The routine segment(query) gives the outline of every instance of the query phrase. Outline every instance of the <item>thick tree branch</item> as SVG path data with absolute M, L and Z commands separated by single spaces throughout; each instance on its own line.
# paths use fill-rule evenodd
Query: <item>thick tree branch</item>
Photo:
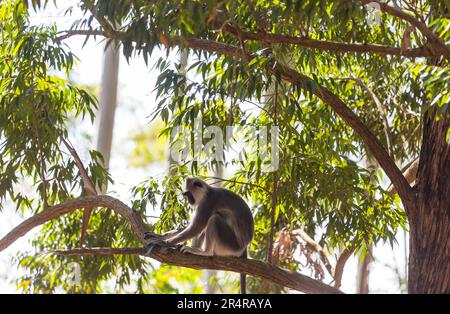
M 81 208 L 92 207 L 105 207 L 113 209 L 118 214 L 125 218 L 131 226 L 134 232 L 142 243 L 145 243 L 144 234 L 147 229 L 144 223 L 141 219 L 138 213 L 132 210 L 122 202 L 112 197 L 103 195 L 104 196 L 92 196 L 76 199 L 50 207 L 44 211 L 29 218 L 17 226 L 2 238 L 0 240 L 0 252 L 4 250 L 12 244 L 18 239 L 34 228 L 60 216 Z
M 400 48 L 382 45 L 353 43 L 344 43 L 312 39 L 305 37 L 299 37 L 267 33 L 257 33 L 241 31 L 242 40 L 256 40 L 267 43 L 296 45 L 304 48 L 308 48 L 331 52 L 354 53 L 371 53 L 381 55 L 389 55 L 406 57 L 410 58 L 431 57 L 434 55 L 428 50 L 423 47 L 410 49 L 404 51 Z M 73 36 L 79 35 L 88 36 L 100 36 L 118 39 L 122 38 L 126 35 L 125 32 L 116 31 L 114 37 L 103 31 L 97 30 L 66 30 L 59 32 L 62 34 L 57 37 L 57 40 L 61 41 Z M 237 30 L 228 26 L 224 29 L 237 36 Z
M 414 199 L 414 193 L 400 170 L 376 137 L 370 130 L 346 104 L 336 95 L 326 88 L 318 84 L 308 77 L 292 69 L 277 63 L 276 68 L 273 68 L 273 73 L 279 70 L 283 79 L 299 86 L 306 86 L 308 90 L 313 90 L 315 95 L 334 110 L 357 134 L 367 147 L 390 179 L 392 183 L 396 188 L 405 206 L 407 213 L 413 205 Z
M 263 42 L 267 44 L 283 44 L 296 45 L 305 48 L 309 48 L 332 52 L 353 53 L 372 53 L 380 55 L 384 55 L 405 56 L 410 58 L 425 57 L 429 57 L 433 56 L 430 51 L 423 47 L 410 49 L 404 51 L 400 48 L 383 45 L 354 43 L 343 43 L 339 42 L 313 39 L 306 37 L 301 37 L 277 34 L 262 32 L 247 32 L 231 26 L 227 25 L 221 28 L 222 31 L 238 36 L 243 40 L 254 40 Z
M 264 262 L 251 259 L 244 259 L 228 257 L 206 257 L 189 254 L 181 253 L 177 250 L 156 246 L 151 250 L 150 257 L 166 264 L 197 269 L 210 269 L 236 272 L 262 278 L 292 289 L 306 293 L 330 293 L 334 294 L 343 292 L 337 289 L 299 273 L 282 269 Z M 146 256 L 146 249 L 140 248 L 127 248 L 123 249 L 117 248 L 82 248 L 80 249 L 52 251 L 52 253 L 68 256 L 103 255 L 129 254 Z
M 156 244 L 151 251 L 150 256 L 158 261 L 172 265 L 201 269 L 205 268 L 239 272 L 263 278 L 292 289 L 307 293 L 343 293 L 337 289 L 301 274 L 276 267 L 257 260 L 219 257 L 204 257 L 182 253 L 175 249 L 169 248 Z M 109 196 L 93 196 L 77 199 L 53 206 L 21 223 L 0 240 L 0 252 L 4 250 L 30 230 L 44 223 L 80 208 L 89 206 L 110 208 L 127 220 L 141 243 L 146 244 L 144 237 L 147 228 L 140 215 L 119 200 Z M 104 248 L 96 249 L 80 248 L 68 251 L 54 251 L 54 253 L 74 256 L 87 255 L 135 254 L 146 255 L 147 250 L 143 248 L 130 248 L 126 249 Z

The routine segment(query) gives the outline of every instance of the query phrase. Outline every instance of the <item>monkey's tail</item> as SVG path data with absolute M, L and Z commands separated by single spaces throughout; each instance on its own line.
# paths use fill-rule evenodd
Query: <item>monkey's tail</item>
M 240 294 L 246 294 L 246 275 L 245 273 L 241 273 L 240 276 Z M 247 259 L 247 249 L 245 249 L 241 256 L 241 258 Z

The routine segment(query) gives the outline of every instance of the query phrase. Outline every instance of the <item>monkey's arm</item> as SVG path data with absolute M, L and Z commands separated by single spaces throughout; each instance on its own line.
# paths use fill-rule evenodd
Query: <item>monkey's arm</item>
M 188 227 L 179 233 L 170 237 L 165 240 L 168 242 L 174 244 L 180 243 L 190 239 L 199 234 L 203 231 L 207 224 L 208 220 L 210 216 L 210 211 L 206 206 L 202 205 L 197 208 L 195 215 L 193 219 L 188 226 Z
M 175 229 L 170 231 L 169 231 L 161 235 L 162 239 L 166 240 L 167 239 L 176 235 L 183 231 L 185 229 Z
M 144 235 L 144 239 L 152 239 L 165 240 L 183 231 L 183 229 L 175 229 L 162 234 L 158 234 L 151 231 L 145 233 Z

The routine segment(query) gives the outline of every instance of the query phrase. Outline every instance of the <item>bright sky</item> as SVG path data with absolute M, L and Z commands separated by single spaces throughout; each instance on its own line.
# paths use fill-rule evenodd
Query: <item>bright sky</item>
M 129 156 L 134 146 L 132 135 L 137 133 L 148 125 L 149 121 L 148 117 L 155 105 L 155 96 L 152 92 L 158 73 L 145 66 L 143 59 L 132 59 L 129 64 L 121 57 L 119 73 L 118 103 L 110 165 L 111 174 L 116 183 L 110 187 L 111 194 L 126 202 L 130 196 L 129 189 L 134 185 L 152 175 L 162 174 L 162 167 L 150 167 L 146 169 L 130 167 Z M 370 279 L 370 288 L 372 293 L 399 293 L 398 280 L 393 268 L 397 268 L 400 274 L 404 276 L 405 264 L 403 231 L 397 236 L 398 242 L 393 251 L 388 244 L 374 248 L 374 255 L 376 262 L 372 264 Z M 83 48 L 84 37 L 74 37 L 65 41 L 80 60 L 71 76 L 78 83 L 88 85 L 100 85 L 102 66 L 103 43 L 99 40 L 95 42 L 92 38 Z M 10 260 L 19 252 L 31 250 L 30 240 L 39 229 L 35 229 L 6 250 L 0 253 L 0 293 L 17 293 L 15 280 L 19 275 L 15 265 Z M 71 126 L 71 141 L 79 151 L 82 159 L 87 157 L 88 149 L 95 149 L 97 124 L 92 125 L 88 122 L 78 123 Z M 77 1 L 58 1 L 58 9 L 49 6 L 45 11 L 34 14 L 32 22 L 37 24 L 57 22 L 59 30 L 68 29 L 77 16 L 63 17 L 62 10 L 69 4 L 77 3 Z M 0 238 L 25 218 L 15 212 L 12 205 L 7 207 L 0 214 Z M 342 291 L 349 293 L 355 292 L 357 259 L 352 257 L 347 262 L 343 278 Z M 154 61 L 159 57 L 160 52 L 155 52 Z M 173 53 L 168 58 L 176 57 Z

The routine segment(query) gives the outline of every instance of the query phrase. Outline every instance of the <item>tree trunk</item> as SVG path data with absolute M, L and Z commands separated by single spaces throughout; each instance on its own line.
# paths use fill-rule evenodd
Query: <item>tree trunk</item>
M 361 294 L 368 294 L 369 292 L 369 282 L 370 270 L 370 266 L 373 261 L 372 256 L 372 250 L 369 251 L 371 252 L 367 252 L 360 264 L 359 262 L 358 264 L 357 275 L 357 286 L 356 293 Z
M 100 121 L 98 129 L 97 146 L 97 150 L 104 156 L 104 167 L 109 169 L 109 164 L 112 144 L 114 123 L 115 114 L 117 103 L 118 73 L 119 69 L 119 53 L 115 43 L 111 43 L 106 49 L 104 53 L 102 78 L 101 85 L 101 92 L 99 102 L 99 113 Z M 106 193 L 107 187 L 105 183 L 105 186 L 100 187 L 102 193 Z
M 446 137 L 450 124 L 450 115 L 445 115 L 436 121 L 434 114 L 428 114 L 424 120 L 423 141 L 422 145 L 416 186 L 417 198 L 416 205 L 409 210 L 410 233 L 410 245 L 408 293 L 450 293 L 450 144 Z

